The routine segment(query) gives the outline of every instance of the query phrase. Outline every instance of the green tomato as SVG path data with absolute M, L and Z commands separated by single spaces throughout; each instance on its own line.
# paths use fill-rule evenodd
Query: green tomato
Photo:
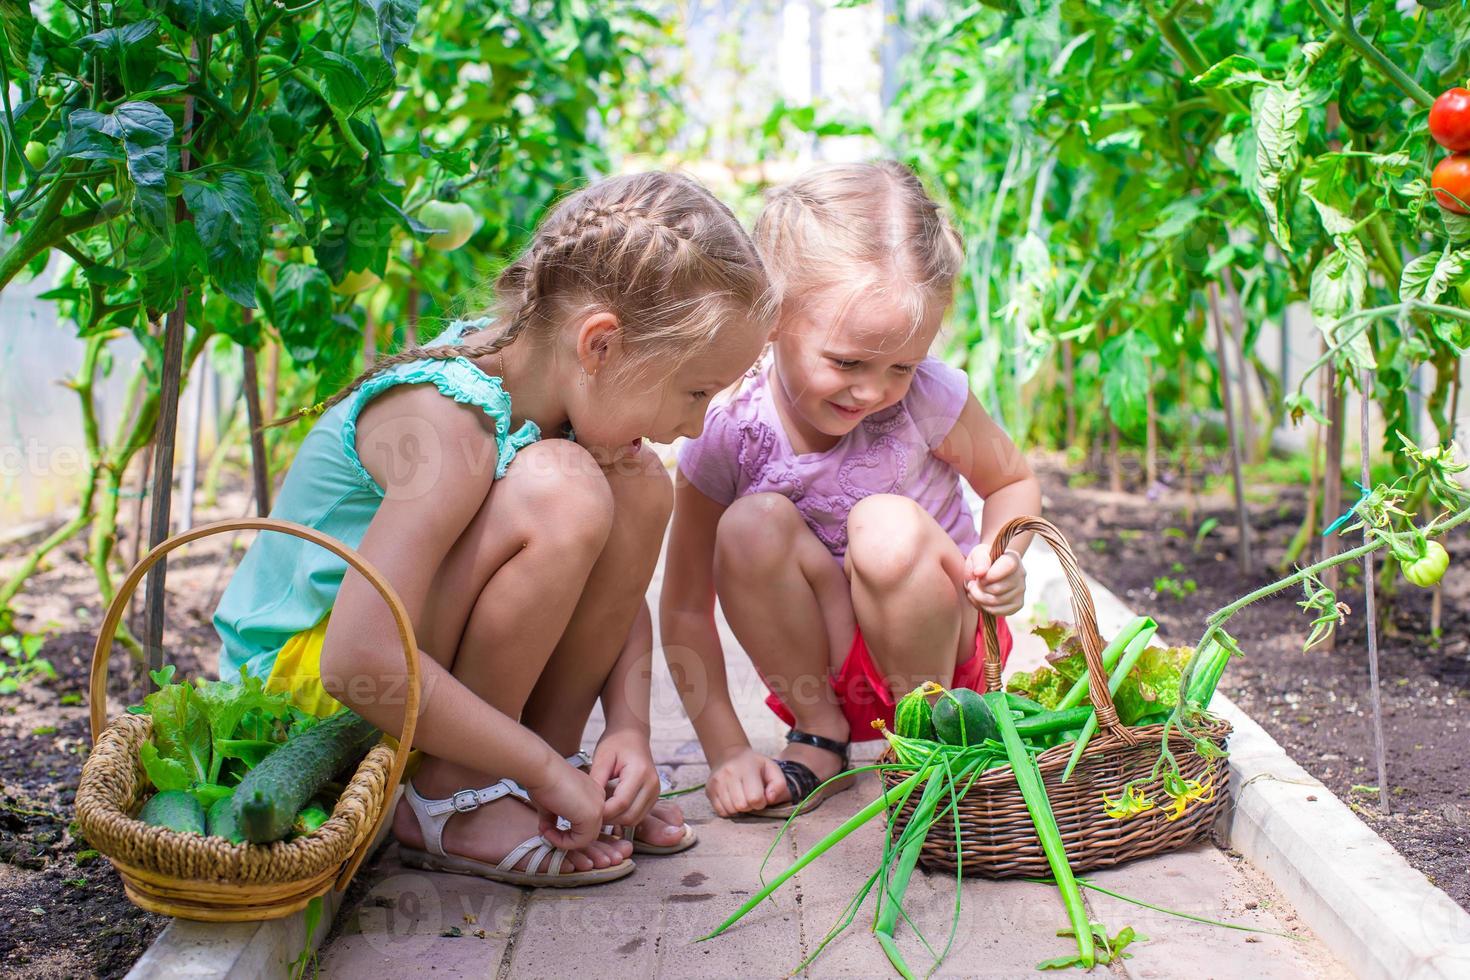
M 1403 571 L 1406 578 L 1415 585 L 1424 588 L 1432 587 L 1440 581 L 1449 563 L 1448 553 L 1442 545 L 1435 541 L 1428 541 L 1422 556 L 1403 565 Z
M 44 85 L 39 88 L 38 95 L 48 107 L 54 106 L 60 102 L 64 96 L 64 91 L 59 85 Z
M 419 221 L 431 228 L 440 229 L 425 240 L 426 247 L 438 251 L 452 251 L 464 245 L 472 235 L 477 225 L 476 213 L 467 203 L 431 200 L 420 209 L 417 216 Z
M 1470 308 L 1470 281 L 1458 284 L 1456 288 L 1462 305 Z
M 50 158 L 50 153 L 45 144 L 33 140 L 26 143 L 24 153 L 26 160 L 36 169 L 42 168 Z

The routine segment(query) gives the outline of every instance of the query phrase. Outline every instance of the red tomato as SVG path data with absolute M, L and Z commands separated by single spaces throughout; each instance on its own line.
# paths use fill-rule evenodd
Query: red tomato
M 1428 115 L 1428 127 L 1433 138 L 1444 148 L 1457 152 L 1470 150 L 1470 90 L 1457 87 L 1445 91 L 1434 102 Z
M 1470 153 L 1456 153 L 1442 159 L 1434 169 L 1431 182 L 1438 202 L 1444 209 L 1460 214 L 1470 214 Z

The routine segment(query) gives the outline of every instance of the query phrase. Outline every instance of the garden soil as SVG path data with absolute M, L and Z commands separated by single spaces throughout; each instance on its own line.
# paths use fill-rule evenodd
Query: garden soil
M 1296 604 L 1304 597 L 1299 586 L 1245 608 L 1227 626 L 1246 656 L 1230 663 L 1220 688 L 1283 745 L 1289 755 L 1332 790 L 1433 883 L 1470 911 L 1470 769 L 1465 748 L 1470 729 L 1470 549 L 1460 534 L 1445 543 L 1453 559 L 1444 583 L 1442 637 L 1436 644 L 1430 637 L 1431 593 L 1398 579 L 1395 596 L 1380 595 L 1380 670 L 1390 812 L 1379 810 L 1360 572 L 1345 575 L 1338 597 L 1352 609 L 1330 649 L 1303 650 L 1310 619 Z M 1107 482 L 1051 458 L 1037 460 L 1045 491 L 1045 511 L 1071 541 L 1085 570 L 1121 597 L 1132 610 L 1152 615 L 1170 644 L 1195 644 L 1210 613 L 1279 577 L 1276 569 L 1306 510 L 1302 487 L 1276 487 L 1247 480 L 1257 573 L 1244 580 L 1237 565 L 1233 499 L 1227 491 L 1201 497 L 1161 484 L 1118 494 L 1099 488 Z M 1196 545 L 1196 531 L 1213 517 L 1219 524 Z
M 85 538 L 54 551 L 15 602 L 17 630 L 48 635 L 42 654 L 57 672 L 55 680 L 28 681 L 16 693 L 0 695 L 0 976 L 42 978 L 124 976 L 169 920 L 132 906 L 113 867 L 84 841 L 74 823 L 74 793 L 90 744 L 86 699 L 92 649 L 104 609 L 85 553 Z M 218 642 L 207 616 L 224 578 L 219 573 L 233 540 L 223 535 L 195 542 L 170 557 L 165 638 L 166 659 L 184 675 L 215 674 Z M 128 653 L 118 644 L 109 678 L 109 717 L 141 698 L 140 680 L 128 666 Z M 221 496 L 220 506 L 196 514 L 201 522 L 243 514 L 247 498 L 239 493 Z M 0 580 L 7 576 L 35 543 L 20 542 L 0 550 Z M 125 538 L 118 547 L 131 560 L 134 542 Z M 246 536 L 236 536 L 233 546 L 242 547 Z

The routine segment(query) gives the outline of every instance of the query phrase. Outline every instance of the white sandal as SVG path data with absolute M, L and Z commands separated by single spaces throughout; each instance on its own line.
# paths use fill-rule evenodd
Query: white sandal
M 624 825 L 616 828 L 611 825 L 604 825 L 603 832 L 631 842 L 635 853 L 651 855 L 669 855 L 688 850 L 698 842 L 697 832 L 685 822 L 681 838 L 673 844 L 660 845 L 640 839 L 637 835 L 637 825 Z M 580 751 L 574 755 L 565 758 L 568 763 L 585 771 L 591 770 L 591 756 L 585 751 Z M 673 787 L 664 772 L 660 769 L 658 773 L 661 793 L 667 792 Z
M 421 796 L 410 781 L 405 787 L 404 797 L 417 821 L 424 840 L 424 850 L 407 847 L 400 843 L 399 851 L 401 863 L 418 869 L 472 875 L 512 885 L 536 887 L 574 887 L 610 882 L 631 874 L 637 866 L 629 859 L 609 867 L 563 873 L 568 851 L 551 845 L 541 834 L 534 835 L 515 847 L 496 865 L 444 852 L 442 841 L 443 828 L 456 813 L 467 813 L 509 795 L 531 806 L 529 795 L 519 784 L 508 778 L 479 790 L 460 790 L 448 798 L 431 800 Z M 528 855 L 525 870 L 516 870 L 516 865 Z

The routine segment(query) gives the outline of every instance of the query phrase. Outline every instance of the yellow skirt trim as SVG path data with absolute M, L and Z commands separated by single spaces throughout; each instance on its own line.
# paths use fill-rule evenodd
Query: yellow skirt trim
M 327 692 L 322 683 L 320 663 L 328 619 L 324 619 L 313 628 L 300 632 L 287 641 L 278 654 L 266 683 L 266 691 L 287 693 L 298 708 L 318 717 L 328 717 L 343 706 Z

